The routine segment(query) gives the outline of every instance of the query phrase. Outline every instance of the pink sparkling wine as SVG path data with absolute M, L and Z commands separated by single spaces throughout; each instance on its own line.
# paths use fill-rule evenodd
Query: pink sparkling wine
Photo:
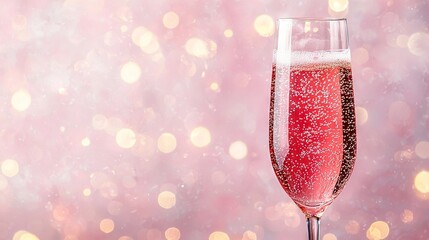
M 270 150 L 272 163 L 277 177 L 285 191 L 307 216 L 321 216 L 325 209 L 341 191 L 349 178 L 353 169 L 356 155 L 356 133 L 351 66 L 348 61 L 327 59 L 323 59 L 308 63 L 300 61 L 293 62 L 288 66 L 273 66 L 270 118 Z

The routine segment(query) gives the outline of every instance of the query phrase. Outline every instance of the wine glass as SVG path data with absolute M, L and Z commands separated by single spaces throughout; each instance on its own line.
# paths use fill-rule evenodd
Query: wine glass
M 315 19 L 311 18 L 288 19 L 282 18 L 277 21 L 276 36 L 276 42 L 273 55 L 274 59 L 272 70 L 269 134 L 270 152 L 271 161 L 277 178 L 285 191 L 304 213 L 307 219 L 309 240 L 319 239 L 319 225 L 320 218 L 325 210 L 340 193 L 351 175 L 356 157 L 356 135 L 355 112 L 351 66 L 350 52 L 348 44 L 347 25 L 346 19 Z

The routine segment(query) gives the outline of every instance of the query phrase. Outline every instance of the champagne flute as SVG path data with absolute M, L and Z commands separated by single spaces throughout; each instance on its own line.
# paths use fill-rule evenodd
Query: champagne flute
M 276 43 L 273 55 L 274 59 L 272 74 L 269 133 L 271 162 L 278 180 L 286 192 L 306 216 L 307 220 L 309 240 L 315 240 L 320 238 L 319 224 L 320 218 L 325 210 L 340 193 L 351 175 L 356 157 L 356 135 L 355 112 L 351 66 L 350 52 L 348 44 L 347 25 L 346 19 L 312 19 L 308 18 L 290 19 L 281 18 L 277 21 L 276 36 Z

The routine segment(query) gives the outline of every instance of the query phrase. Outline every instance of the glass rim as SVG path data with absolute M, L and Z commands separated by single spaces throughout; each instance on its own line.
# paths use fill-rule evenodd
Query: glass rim
M 284 17 L 280 17 L 282 18 L 277 18 L 277 21 L 328 21 L 326 22 L 333 21 L 347 21 L 347 18 L 337 18 L 323 17 L 317 18 L 319 17 L 290 17 L 292 18 Z

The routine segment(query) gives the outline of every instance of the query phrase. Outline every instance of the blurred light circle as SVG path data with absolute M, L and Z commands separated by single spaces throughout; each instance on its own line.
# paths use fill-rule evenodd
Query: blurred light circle
M 230 29 L 226 29 L 224 32 L 224 36 L 227 38 L 231 38 L 233 35 L 233 31 Z
M 89 146 L 91 142 L 89 138 L 87 137 L 83 138 L 81 141 L 81 145 L 85 147 Z
M 200 126 L 193 129 L 190 135 L 190 138 L 193 145 L 197 147 L 204 147 L 211 143 L 211 135 L 210 131 L 207 128 Z
M 158 149 L 163 153 L 169 153 L 173 152 L 176 148 L 177 143 L 174 135 L 170 133 L 162 133 L 159 137 L 157 143 Z
M 19 172 L 20 169 L 17 161 L 12 159 L 7 159 L 2 162 L 1 167 L 2 174 L 7 177 L 12 177 L 16 176 Z
M 336 234 L 335 236 L 333 233 L 328 233 L 324 235 L 322 239 L 323 240 L 337 240 Z
M 26 90 L 22 89 L 21 89 L 17 91 L 12 95 L 11 102 L 12 107 L 17 111 L 21 112 L 26 110 L 30 106 L 32 101 L 31 96 Z
M 224 232 L 218 231 L 214 231 L 216 232 L 212 232 L 209 236 L 209 240 L 230 240 L 229 235 Z
M 198 58 L 200 58 L 204 59 L 213 57 L 216 54 L 217 50 L 217 44 L 211 40 L 207 41 L 203 41 L 205 40 L 198 38 L 194 37 L 187 40 L 185 45 L 185 49 L 187 53 Z
M 116 142 L 120 147 L 125 148 L 130 148 L 134 146 L 136 142 L 136 137 L 135 133 L 131 129 L 125 128 L 123 128 L 118 131 L 116 135 Z
M 165 236 L 166 240 L 179 240 L 181 235 L 180 230 L 178 228 L 172 227 L 170 228 L 168 228 L 165 232 Z
M 129 61 L 122 66 L 121 71 L 121 78 L 125 83 L 129 83 L 130 84 L 135 82 L 138 81 L 141 75 L 141 71 L 140 66 L 136 63 L 132 61 Z
M 53 218 L 57 221 L 62 221 L 66 220 L 70 213 L 70 211 L 67 207 L 62 204 L 58 204 L 57 207 L 56 205 L 52 211 L 52 214 Z
M 366 123 L 368 120 L 368 113 L 366 109 L 362 107 L 356 107 L 356 120 L 358 125 L 362 125 Z
M 173 193 L 169 191 L 162 191 L 158 196 L 158 202 L 159 206 L 165 209 L 169 209 L 175 206 L 176 204 L 176 195 Z
M 360 230 L 360 226 L 359 222 L 355 221 L 356 220 L 352 220 L 348 222 L 345 227 L 346 232 L 350 234 L 358 234 Z
M 414 185 L 417 190 L 418 191 L 424 194 L 429 193 L 429 172 L 427 171 L 420 171 L 415 177 L 414 181 Z
M 216 82 L 212 82 L 210 85 L 210 89 L 215 92 L 219 92 L 220 90 L 219 84 Z
M 148 44 L 149 43 L 151 39 L 150 38 L 152 37 L 150 31 L 145 28 L 146 27 L 140 26 L 134 29 L 131 35 L 132 41 L 135 45 L 140 47 L 140 45 L 144 40 L 142 39 L 146 38 L 146 44 Z
M 429 142 L 427 141 L 421 141 L 417 143 L 415 147 L 415 154 L 419 157 L 423 159 L 428 159 L 429 157 Z
M 14 235 L 12 240 L 39 240 L 39 238 L 35 235 L 34 234 L 24 230 L 18 230 Z
M 244 142 L 240 141 L 234 141 L 229 147 L 229 153 L 232 158 L 238 160 L 240 160 L 246 157 L 248 152 L 247 146 Z
M 160 47 L 157 38 L 154 33 L 150 31 L 146 28 L 142 26 L 139 26 L 133 30 L 131 37 L 132 38 L 132 42 L 141 49 L 144 53 L 149 54 L 153 54 L 157 53 Z
M 114 230 L 115 226 L 114 221 L 111 219 L 108 218 L 101 220 L 99 226 L 100 230 L 105 233 L 110 233 Z
M 409 37 L 407 35 L 401 34 L 397 36 L 396 41 L 396 45 L 402 48 L 404 48 L 408 47 L 408 41 Z
M 389 226 L 386 222 L 382 221 L 375 221 L 377 222 L 373 222 L 367 231 L 367 238 L 371 240 L 376 240 L 385 239 L 389 234 L 389 230 L 390 232 Z
M 275 27 L 275 24 L 273 19 L 271 16 L 264 14 L 262 14 L 255 18 L 254 23 L 253 25 L 255 30 L 260 36 L 267 37 L 273 35 Z
M 348 6 L 349 3 L 348 0 L 329 0 L 329 7 L 332 11 L 337 12 L 342 12 L 346 10 Z
M 92 192 L 90 188 L 85 188 L 84 190 L 83 188 L 82 194 L 86 197 L 90 196 Z
M 289 209 L 289 210 L 284 212 L 284 221 L 285 225 L 292 228 L 296 228 L 299 227 L 300 223 L 300 214 L 295 211 Z
M 414 216 L 412 211 L 407 209 L 405 209 L 402 214 L 401 217 L 402 222 L 405 223 L 409 223 L 413 221 Z
M 408 39 L 408 48 L 411 53 L 417 56 L 428 55 L 429 53 L 429 34 L 424 32 L 416 32 L 411 35 Z
M 244 232 L 243 235 L 242 240 L 257 240 L 258 238 L 257 239 L 257 234 L 255 232 L 248 230 Z
M 134 239 L 128 236 L 122 236 L 117 240 L 132 240 Z
M 167 12 L 163 17 L 163 24 L 165 27 L 169 29 L 173 29 L 177 27 L 179 23 L 179 17 L 175 12 L 171 11 L 169 12 Z

